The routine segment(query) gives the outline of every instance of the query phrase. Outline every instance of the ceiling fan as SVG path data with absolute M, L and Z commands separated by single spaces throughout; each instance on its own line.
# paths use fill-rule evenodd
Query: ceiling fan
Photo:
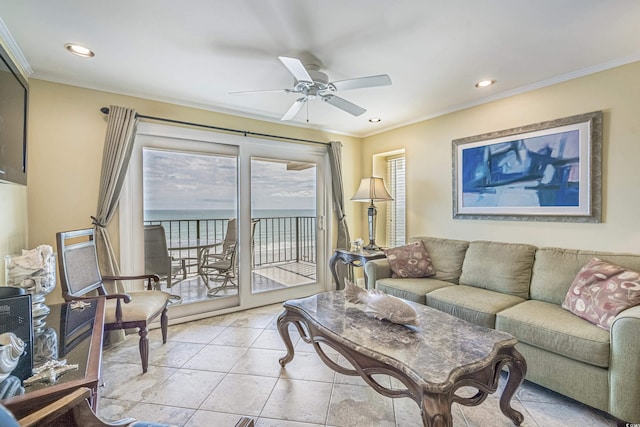
M 391 85 L 391 79 L 387 74 L 355 78 L 331 82 L 327 74 L 320 71 L 320 66 L 313 64 L 304 65 L 298 58 L 282 57 L 277 57 L 295 78 L 293 89 L 282 89 L 230 92 L 230 94 L 247 94 L 271 92 L 297 93 L 302 95 L 292 105 L 286 113 L 282 116 L 281 120 L 285 121 L 293 119 L 308 100 L 319 98 L 329 104 L 355 116 L 359 116 L 368 110 L 335 95 L 335 92 L 356 89 Z

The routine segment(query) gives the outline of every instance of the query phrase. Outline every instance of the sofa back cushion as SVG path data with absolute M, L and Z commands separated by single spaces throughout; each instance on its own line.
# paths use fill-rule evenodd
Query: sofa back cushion
M 632 254 L 556 248 L 539 248 L 536 253 L 531 284 L 531 299 L 539 300 L 559 305 L 563 303 L 570 287 L 576 276 L 589 260 L 595 257 L 608 262 L 619 265 L 631 270 L 640 271 L 640 255 Z
M 436 279 L 458 284 L 462 269 L 462 266 L 469 243 L 468 241 L 419 236 L 410 238 L 409 242 L 414 242 L 420 240 L 422 241 L 431 259 L 436 274 L 430 278 Z
M 478 287 L 524 298 L 529 298 L 529 289 L 536 249 L 534 245 L 485 241 L 474 241 L 469 244 L 462 267 L 462 273 L 460 279 L 460 284 Z

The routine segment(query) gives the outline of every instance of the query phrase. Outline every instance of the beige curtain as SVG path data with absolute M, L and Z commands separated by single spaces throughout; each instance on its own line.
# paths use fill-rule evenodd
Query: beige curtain
M 342 173 L 341 158 L 341 150 L 342 144 L 337 141 L 333 141 L 328 145 L 328 149 L 331 171 L 332 179 L 333 195 L 334 209 L 336 213 L 338 221 L 338 228 L 336 248 L 350 249 L 350 237 L 348 227 L 346 221 L 346 216 L 344 213 L 344 197 Z
M 350 236 L 344 212 L 344 196 L 341 159 L 341 152 L 342 144 L 337 141 L 332 141 L 328 146 L 328 151 L 332 178 L 333 200 L 334 209 L 338 220 L 336 248 L 346 249 L 350 249 Z M 339 262 L 336 266 L 336 272 L 339 277 L 347 277 L 353 281 L 353 268 Z
M 112 219 L 116 211 L 123 183 L 127 170 L 133 147 L 133 142 L 137 120 L 135 110 L 111 105 L 109 109 L 108 121 L 103 154 L 98 203 L 96 216 L 92 218 L 96 233 L 96 243 L 101 273 L 105 275 L 120 275 L 120 269 L 106 228 Z M 124 289 L 116 289 L 121 284 L 108 283 L 106 288 L 110 292 L 122 292 Z

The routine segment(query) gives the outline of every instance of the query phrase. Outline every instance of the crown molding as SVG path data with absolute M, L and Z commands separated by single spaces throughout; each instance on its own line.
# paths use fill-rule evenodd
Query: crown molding
M 5 47 L 11 57 L 23 76 L 27 79 L 33 74 L 33 71 L 20 49 L 12 35 L 0 16 L 0 41 Z

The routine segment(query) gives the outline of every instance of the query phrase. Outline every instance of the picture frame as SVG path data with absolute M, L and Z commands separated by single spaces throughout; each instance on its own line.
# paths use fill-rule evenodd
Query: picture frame
M 453 180 L 453 219 L 465 219 L 531 221 L 588 222 L 601 223 L 602 178 L 602 111 L 588 113 L 459 139 L 452 140 Z

